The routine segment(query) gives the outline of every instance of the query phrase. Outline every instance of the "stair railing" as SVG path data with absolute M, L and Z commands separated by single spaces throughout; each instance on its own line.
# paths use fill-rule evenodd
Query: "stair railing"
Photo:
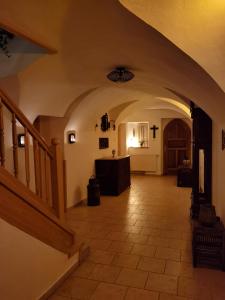
M 15 178 L 23 182 L 27 187 L 29 189 L 34 192 L 43 203 L 58 217 L 62 220 L 64 217 L 64 190 L 63 167 L 63 161 L 60 141 L 56 139 L 52 139 L 52 147 L 48 146 L 44 139 L 14 103 L 4 92 L 0 90 L 0 163 L 1 167 L 13 174 Z M 11 114 L 11 139 L 12 143 L 9 147 L 12 151 L 12 156 L 10 159 L 11 169 L 7 167 L 6 161 L 9 155 L 6 158 L 5 129 L 5 112 L 9 117 Z M 24 137 L 24 149 L 19 148 L 18 137 L 22 130 Z M 24 168 L 21 168 L 22 155 L 24 160 Z M 33 180 L 31 172 L 33 171 L 35 180 Z M 22 176 L 24 180 L 21 180 Z

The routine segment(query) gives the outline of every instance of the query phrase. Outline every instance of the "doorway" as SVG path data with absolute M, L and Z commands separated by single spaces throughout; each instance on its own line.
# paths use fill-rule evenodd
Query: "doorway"
M 189 126 L 181 119 L 175 119 L 168 123 L 164 130 L 163 139 L 163 144 L 164 170 L 164 174 L 176 174 L 178 167 L 183 164 L 183 160 L 190 160 L 191 152 L 191 130 Z

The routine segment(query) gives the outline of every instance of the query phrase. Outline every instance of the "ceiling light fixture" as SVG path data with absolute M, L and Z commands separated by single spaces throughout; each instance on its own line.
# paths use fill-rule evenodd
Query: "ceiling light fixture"
M 115 82 L 121 83 L 126 82 L 130 80 L 134 77 L 134 74 L 126 69 L 125 67 L 118 67 L 115 69 L 107 75 L 107 78 L 112 81 Z

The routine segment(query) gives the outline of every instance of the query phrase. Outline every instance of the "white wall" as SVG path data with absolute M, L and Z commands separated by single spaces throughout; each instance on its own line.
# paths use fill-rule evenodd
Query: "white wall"
M 108 156 L 112 156 L 112 150 L 115 149 L 116 151 L 116 155 L 118 154 L 117 139 L 117 128 L 115 131 L 111 129 L 105 132 L 101 131 L 100 126 L 100 118 L 98 121 L 98 126 L 99 127 L 95 128 L 96 121 L 93 117 L 91 126 L 87 127 L 87 123 L 84 121 L 80 126 L 78 121 L 76 113 L 71 119 L 68 125 L 65 130 L 65 137 L 67 134 L 68 130 L 76 130 L 77 142 L 72 144 L 65 143 L 64 148 L 65 157 L 67 165 L 67 207 L 70 207 L 87 198 L 87 187 L 88 181 L 91 176 L 95 174 L 95 166 L 94 168 L 95 159 Z M 99 137 L 109 137 L 109 148 L 103 149 L 99 149 Z
M 70 259 L 64 254 L 50 247 L 13 226 L 0 219 L 0 234 L 1 238 L 0 249 L 0 264 L 1 268 L 0 285 L 0 298 L 3 300 L 12 300 L 16 299 L 21 300 L 37 300 L 62 274 L 66 272 L 68 268 L 78 261 L 78 254 L 76 254 Z
M 135 112 L 124 118 L 122 122 L 149 122 L 149 127 L 155 125 L 159 128 L 156 132 L 156 137 L 154 140 L 152 130 L 150 130 L 149 135 L 149 148 L 128 148 L 128 154 L 133 155 L 148 155 L 152 163 L 157 165 L 156 170 L 154 173 L 158 175 L 161 175 L 163 171 L 163 156 L 162 158 L 163 150 L 163 131 L 166 125 L 170 121 L 174 118 L 181 118 L 187 122 L 190 127 L 191 121 L 183 116 L 181 113 L 170 110 L 164 109 L 155 109 L 151 110 L 144 109 Z M 127 136 L 131 135 L 130 134 L 129 129 L 128 127 Z M 140 159 L 140 169 L 142 164 Z M 154 169 L 154 166 L 151 167 Z

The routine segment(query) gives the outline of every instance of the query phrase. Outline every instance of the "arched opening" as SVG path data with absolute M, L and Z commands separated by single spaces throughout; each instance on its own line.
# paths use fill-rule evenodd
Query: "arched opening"
M 191 130 L 187 123 L 180 119 L 174 119 L 165 127 L 163 135 L 163 168 L 164 174 L 175 174 L 178 168 L 183 162 L 183 160 L 190 160 L 191 156 Z

